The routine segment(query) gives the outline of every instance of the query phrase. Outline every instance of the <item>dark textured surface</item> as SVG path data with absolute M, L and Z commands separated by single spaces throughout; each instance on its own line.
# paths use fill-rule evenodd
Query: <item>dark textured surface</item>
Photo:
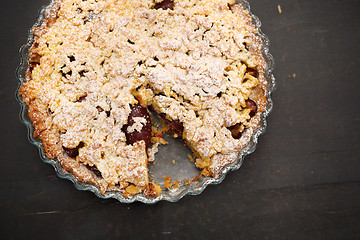
M 229 173 L 221 185 L 209 186 L 200 196 L 187 196 L 176 203 L 161 202 L 154 205 L 134 204 L 122 204 L 114 200 L 99 199 L 92 192 L 77 191 L 71 182 L 58 178 L 51 166 L 41 161 L 37 149 L 27 141 L 26 127 L 18 120 L 19 105 L 13 96 L 17 86 L 14 72 L 19 62 L 18 48 L 26 42 L 28 30 L 35 21 L 40 7 L 48 2 L 44 0 L 14 0 L 2 2 L 0 9 L 1 73 L 0 102 L 1 114 L 0 127 L 1 137 L 0 200 L 1 222 L 0 227 L 1 239 L 216 239 L 360 239 L 360 98 L 358 93 L 360 86 L 360 75 L 359 46 L 360 0 L 341 0 L 250 0 L 252 10 L 262 21 L 262 29 L 271 39 L 271 50 L 276 62 L 275 76 L 277 81 L 277 89 L 273 96 L 275 108 L 268 120 L 268 131 L 260 137 L 257 150 L 246 158 L 242 167 L 237 171 Z M 280 15 L 277 8 L 278 3 L 283 11 Z

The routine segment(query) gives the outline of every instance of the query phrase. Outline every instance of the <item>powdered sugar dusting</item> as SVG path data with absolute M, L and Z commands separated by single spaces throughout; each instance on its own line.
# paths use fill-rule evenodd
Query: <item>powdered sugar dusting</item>
M 133 125 L 127 127 L 127 132 L 129 133 L 133 133 L 134 131 L 141 132 L 141 131 L 143 127 L 147 122 L 147 120 L 145 118 L 141 117 L 133 117 L 133 121 L 134 121 Z

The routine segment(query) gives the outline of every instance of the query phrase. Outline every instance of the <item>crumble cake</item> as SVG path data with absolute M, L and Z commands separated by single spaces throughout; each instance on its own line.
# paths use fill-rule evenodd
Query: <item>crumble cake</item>
M 33 44 L 29 52 L 29 65 L 25 81 L 18 92 L 29 107 L 29 116 L 35 128 L 34 136 L 42 140 L 47 157 L 58 159 L 65 170 L 73 173 L 78 180 L 97 185 L 103 194 L 107 191 L 119 191 L 128 197 L 141 192 L 148 196 L 156 196 L 162 191 L 159 185 L 149 181 L 147 163 L 153 160 L 158 144 L 151 141 L 154 131 L 151 124 L 150 110 L 156 112 L 173 136 L 183 139 L 195 154 L 194 162 L 204 176 L 217 176 L 224 166 L 235 161 L 240 150 L 249 142 L 253 132 L 259 125 L 260 115 L 266 108 L 266 81 L 264 77 L 265 64 L 261 51 L 261 40 L 249 14 L 233 0 L 55 0 L 49 8 L 41 25 L 33 29 Z

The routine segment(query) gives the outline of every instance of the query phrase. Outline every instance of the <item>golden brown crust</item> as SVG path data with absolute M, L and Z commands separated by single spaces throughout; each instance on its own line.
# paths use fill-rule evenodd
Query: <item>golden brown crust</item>
M 253 132 L 259 126 L 260 114 L 266 109 L 266 81 L 264 77 L 265 63 L 261 52 L 262 44 L 249 15 L 238 5 L 231 5 L 235 1 L 221 1 L 217 0 L 199 1 L 176 0 L 174 10 L 153 10 L 155 2 L 150 0 L 130 3 L 126 1 L 102 1 L 89 4 L 73 0 L 57 0 L 49 7 L 42 25 L 33 29 L 34 41 L 29 53 L 29 68 L 26 75 L 27 81 L 21 87 L 19 93 L 29 108 L 29 116 L 35 128 L 34 136 L 42 140 L 48 158 L 57 158 L 66 171 L 72 172 L 81 181 L 91 183 L 100 187 L 102 193 L 109 191 L 121 191 L 128 197 L 139 192 L 152 196 L 159 194 L 162 189 L 148 181 L 146 166 L 148 159 L 143 141 L 127 146 L 124 133 L 108 133 L 119 131 L 125 123 L 130 110 L 129 105 L 136 103 L 138 99 L 142 105 L 150 105 L 160 114 L 164 114 L 169 121 L 180 121 L 184 128 L 183 138 L 196 154 L 196 166 L 202 169 L 202 175 L 216 176 L 224 166 L 236 160 L 238 152 L 248 143 Z M 75 39 L 81 40 L 81 49 L 90 48 L 82 54 L 92 54 L 94 50 L 102 57 L 91 59 L 81 55 Z M 232 138 L 230 128 L 239 123 L 244 131 L 239 139 Z M 245 103 L 249 98 L 257 103 L 257 112 L 253 117 Z M 77 31 L 84 38 L 65 38 L 67 27 Z M 153 36 L 143 32 L 142 38 L 130 31 L 137 31 L 143 27 L 154 30 Z M 59 47 L 64 39 L 70 40 L 68 55 L 60 55 L 67 49 Z M 185 21 L 184 32 L 176 31 L 178 21 Z M 182 77 L 197 84 L 182 85 Z M 188 27 L 194 27 L 194 33 L 183 34 Z M 203 85 L 203 92 L 189 95 L 189 91 L 199 91 Z M 90 129 L 99 129 L 89 139 Z M 76 156 L 70 156 L 66 149 L 77 152 Z M 256 75 L 246 72 L 248 68 L 256 70 Z M 118 40 L 112 42 L 109 36 L 117 35 Z M 196 39 L 199 49 L 192 49 Z M 203 31 L 200 36 L 195 32 L 199 29 Z M 176 81 L 169 78 L 178 74 Z M 103 97 L 98 89 L 105 90 Z M 115 65 L 124 64 L 122 69 Z M 117 146 L 112 148 L 108 141 Z M 124 34 L 128 39 L 123 43 Z M 81 99 L 91 99 L 84 103 Z M 222 44 L 222 38 L 228 38 Z M 167 71 L 171 75 L 163 76 Z M 99 106 L 102 112 L 95 110 Z M 126 85 L 120 81 L 128 81 Z M 105 111 L 109 113 L 107 119 Z

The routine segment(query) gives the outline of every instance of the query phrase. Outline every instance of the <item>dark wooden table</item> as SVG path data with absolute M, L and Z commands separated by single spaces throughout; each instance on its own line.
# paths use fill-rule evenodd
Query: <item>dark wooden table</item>
M 360 0 L 251 0 L 252 11 L 263 21 L 262 29 L 271 39 L 271 50 L 276 62 L 275 75 L 278 87 L 273 96 L 275 108 L 268 119 L 268 129 L 265 135 L 261 136 L 256 152 L 248 156 L 240 169 L 230 173 L 220 185 L 210 186 L 199 196 L 187 196 L 175 203 L 161 202 L 154 205 L 136 204 L 122 204 L 114 200 L 99 199 L 92 192 L 77 191 L 71 182 L 58 177 L 51 166 L 42 162 L 37 149 L 29 143 L 25 126 L 19 121 L 18 114 L 20 108 L 14 97 L 17 84 L 14 72 L 19 62 L 18 50 L 26 41 L 29 29 L 36 20 L 38 11 L 42 5 L 47 4 L 48 0 L 14 0 L 2 2 L 0 9 L 1 71 L 0 103 L 1 115 L 0 125 L 1 133 L 0 204 L 1 218 L 0 229 L 1 239 L 188 239 L 285 239 L 360 239 L 360 92 Z M 280 15 L 278 5 L 282 10 Z

